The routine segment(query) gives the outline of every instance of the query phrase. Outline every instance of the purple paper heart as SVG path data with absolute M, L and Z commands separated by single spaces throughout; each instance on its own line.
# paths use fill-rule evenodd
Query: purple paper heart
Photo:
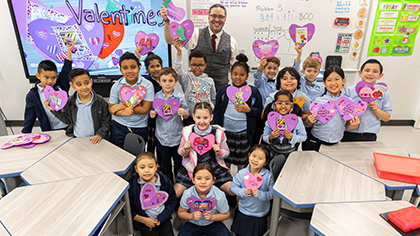
M 366 102 L 370 102 L 375 100 L 380 97 L 385 93 L 387 89 L 387 85 L 384 83 L 377 83 L 373 85 L 369 83 L 364 81 L 361 81 L 357 83 L 356 87 L 356 91 L 358 95 L 362 100 Z
M 307 25 L 301 26 L 294 24 L 290 25 L 289 29 L 289 33 L 292 39 L 295 43 L 298 42 L 302 48 L 307 42 L 309 42 L 312 38 L 313 37 L 315 30 L 315 25 L 311 23 L 308 23 Z
M 46 86 L 44 90 L 44 94 L 45 98 L 49 100 L 49 105 L 56 111 L 57 111 L 61 109 L 66 105 L 68 98 L 68 97 L 67 93 L 63 90 L 55 91 L 52 87 L 48 86 Z
M 162 99 L 156 98 L 153 102 L 153 107 L 157 114 L 166 120 L 170 119 L 176 113 L 180 106 L 180 103 L 178 99 L 171 99 L 166 101 Z
M 143 48 L 142 49 L 140 52 L 141 55 L 145 55 L 154 50 L 157 46 L 159 42 L 159 37 L 158 35 L 153 33 L 149 34 L 144 33 L 146 32 L 140 31 L 136 34 L 135 39 L 135 45 L 137 46 L 142 45 Z
M 346 97 L 340 97 L 337 101 L 337 103 L 338 111 L 344 120 L 349 120 L 353 119 L 356 115 L 359 116 L 365 112 L 367 108 L 367 102 L 361 101 L 354 102 L 348 98 Z
M 141 208 L 144 210 L 152 209 L 164 204 L 168 199 L 169 194 L 164 191 L 158 191 L 153 183 L 146 183 L 141 189 L 140 194 Z
M 179 24 L 176 22 L 172 22 L 170 25 L 170 31 L 174 39 L 175 38 L 179 38 L 182 43 L 182 45 L 185 45 L 190 39 L 193 33 L 194 29 L 194 25 L 192 21 L 190 20 L 186 20 Z
M 242 105 L 246 103 L 251 96 L 252 94 L 252 90 L 250 86 L 247 85 L 240 88 L 235 87 L 235 86 L 228 86 L 226 92 L 229 99 L 230 100 L 235 104 L 237 104 Z
M 144 86 L 138 86 L 134 88 L 132 88 L 128 86 L 122 86 L 119 92 L 121 100 L 129 107 L 134 107 L 141 103 L 141 102 L 144 98 L 146 94 L 147 90 Z
M 278 129 L 279 131 L 279 136 L 283 136 L 285 130 L 292 132 L 293 130 L 296 126 L 298 122 L 298 118 L 297 115 L 293 114 L 288 114 L 283 116 L 277 112 L 273 111 L 268 114 L 267 119 L 271 129 L 273 130 Z
M 210 211 L 214 208 L 216 207 L 217 202 L 216 198 L 213 198 L 213 197 L 201 199 L 193 197 L 189 197 L 188 199 L 187 197 L 187 205 L 194 211 L 200 211 L 203 213 L 207 212 L 205 211 Z
M 32 143 L 33 139 L 33 136 L 29 135 L 21 135 L 9 141 L 2 146 L 1 149 L 6 149 L 11 147 L 16 146 L 26 145 Z
M 334 100 L 330 101 L 329 101 L 323 104 L 319 103 L 311 103 L 309 109 L 310 107 L 310 112 L 317 115 L 316 119 L 325 124 L 327 122 L 333 118 L 337 111 L 337 102 Z
M 254 40 L 252 47 L 253 51 L 257 58 L 261 59 L 263 57 L 267 58 L 271 58 L 274 57 L 279 47 L 279 44 L 277 40 L 273 40 L 266 42 L 260 40 L 256 40 L 255 42 Z
M 163 0 L 162 6 L 163 5 L 166 7 L 167 11 L 167 17 L 168 17 L 170 21 L 180 21 L 185 17 L 185 13 L 186 14 L 184 9 L 180 7 L 176 7 L 172 1 L 170 0 Z

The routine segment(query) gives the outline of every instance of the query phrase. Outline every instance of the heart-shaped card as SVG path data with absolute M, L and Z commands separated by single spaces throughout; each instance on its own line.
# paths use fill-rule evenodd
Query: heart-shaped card
M 145 96 L 147 91 L 145 87 L 143 86 L 138 86 L 134 88 L 132 88 L 128 86 L 122 86 L 119 92 L 121 100 L 129 107 L 134 107 L 141 103 Z
M 358 95 L 362 100 L 366 102 L 370 102 L 375 100 L 380 97 L 385 93 L 387 89 L 387 85 L 384 83 L 377 83 L 373 85 L 369 83 L 364 81 L 361 81 L 357 83 L 356 87 L 356 91 Z
M 298 118 L 297 115 L 293 114 L 288 114 L 283 116 L 277 112 L 273 111 L 268 114 L 267 118 L 269 125 L 272 130 L 278 129 L 279 131 L 279 136 L 283 136 L 285 130 L 292 132 L 293 130 L 296 126 L 298 122 Z
M 359 116 L 363 114 L 366 111 L 367 107 L 367 102 L 361 101 L 354 102 L 348 98 L 346 97 L 340 97 L 337 101 L 338 111 L 344 120 L 349 120 L 353 119 L 356 115 Z
M 315 30 L 315 25 L 311 23 L 308 23 L 307 25 L 301 26 L 295 24 L 291 24 L 289 28 L 289 33 L 292 39 L 295 43 L 299 43 L 302 48 L 307 42 L 308 42 L 311 40 L 314 34 Z
M 194 29 L 194 25 L 192 21 L 190 20 L 185 20 L 180 24 L 176 22 L 172 22 L 170 25 L 170 31 L 174 39 L 175 38 L 179 38 L 182 43 L 182 45 L 185 45 L 190 39 L 193 33 Z
M 202 155 L 212 149 L 214 144 L 215 144 L 215 137 L 213 134 L 209 134 L 203 137 L 202 137 L 197 134 L 193 132 L 192 132 L 189 137 L 189 140 L 191 144 L 191 148 L 196 151 L 199 155 Z
M 144 33 L 146 32 L 140 31 L 136 34 L 135 39 L 135 45 L 137 46 L 142 45 L 143 48 L 142 49 L 140 52 L 141 55 L 145 55 L 154 50 L 157 46 L 159 42 L 159 37 L 157 34 L 153 33 L 149 34 Z
M 164 191 L 158 191 L 153 183 L 145 183 L 141 189 L 140 194 L 141 207 L 144 210 L 152 209 L 164 204 L 168 199 L 169 195 Z
M 166 101 L 162 99 L 156 98 L 153 102 L 153 107 L 157 114 L 166 120 L 170 119 L 176 113 L 180 106 L 180 103 L 178 99 L 171 99 Z
M 258 174 L 254 176 L 254 175 L 250 173 L 246 173 L 243 178 L 244 179 L 244 183 L 246 187 L 246 188 L 253 189 L 258 189 L 262 186 L 263 182 L 263 178 L 262 176 Z
M 170 21 L 180 21 L 185 17 L 185 13 L 186 14 L 184 9 L 180 7 L 176 7 L 172 1 L 170 0 L 163 0 L 162 5 L 166 7 L 167 11 L 167 17 L 168 17 Z
M 300 97 L 295 97 L 293 98 L 293 102 L 297 104 L 298 106 L 302 108 L 305 102 L 305 98 L 302 96 L 298 96 Z
M 68 98 L 68 97 L 67 93 L 63 90 L 56 91 L 50 86 L 46 86 L 44 90 L 44 95 L 47 100 L 49 100 L 49 105 L 56 111 L 60 110 L 61 109 L 66 105 Z
M 194 211 L 200 211 L 203 213 L 207 212 L 205 211 L 210 211 L 214 208 L 216 207 L 217 202 L 216 198 L 213 197 L 202 199 L 197 198 L 193 197 L 189 197 L 188 199 L 187 197 L 187 205 Z
M 246 103 L 251 96 L 252 94 L 252 90 L 250 86 L 247 85 L 240 88 L 238 88 L 234 86 L 228 86 L 226 92 L 228 97 L 231 102 L 235 104 L 242 105 Z
M 311 103 L 309 109 L 310 107 L 310 112 L 317 115 L 316 119 L 325 124 L 327 122 L 333 118 L 337 111 L 337 102 L 333 100 L 322 104 L 320 103 Z
M 252 47 L 253 51 L 257 58 L 261 59 L 263 57 L 267 58 L 271 58 L 274 57 L 279 47 L 279 44 L 277 40 L 273 40 L 266 42 L 260 40 L 256 40 L 255 42 L 254 40 Z
M 16 137 L 4 144 L 1 148 L 2 149 L 6 149 L 15 146 L 19 146 L 28 144 L 32 143 L 33 139 L 33 136 L 29 135 L 21 135 L 17 137 Z

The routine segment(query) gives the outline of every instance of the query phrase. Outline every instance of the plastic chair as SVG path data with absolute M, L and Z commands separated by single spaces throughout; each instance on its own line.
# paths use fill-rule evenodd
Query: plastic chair
M 143 138 L 141 136 L 134 133 L 130 133 L 126 135 L 124 142 L 123 148 L 128 152 L 136 156 L 142 152 L 144 151 L 145 146 L 145 142 Z

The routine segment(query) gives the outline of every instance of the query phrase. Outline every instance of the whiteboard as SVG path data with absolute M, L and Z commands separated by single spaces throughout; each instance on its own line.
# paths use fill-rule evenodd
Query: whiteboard
M 294 48 L 294 43 L 289 33 L 289 27 L 293 24 L 303 26 L 312 22 L 315 26 L 315 31 L 311 40 L 309 40 L 303 48 L 302 61 L 306 59 L 311 52 L 319 52 L 323 60 L 321 68 L 323 69 L 325 65 L 325 60 L 328 55 L 340 55 L 343 57 L 342 64 L 342 68 L 346 70 L 357 70 L 359 65 L 360 52 L 366 33 L 365 31 L 370 9 L 370 0 L 251 0 L 230 0 L 222 1 L 200 0 L 190 0 L 189 9 L 189 17 L 200 26 L 204 26 L 203 22 L 207 22 L 207 15 L 204 9 L 212 4 L 217 2 L 223 4 L 227 9 L 227 17 L 224 30 L 235 38 L 238 42 L 240 52 L 244 53 L 248 56 L 250 66 L 256 68 L 259 64 L 259 59 L 253 54 L 252 45 L 255 40 L 261 40 L 265 41 L 276 40 L 279 42 L 279 48 L 276 55 L 281 61 L 281 67 L 292 66 L 297 54 Z M 347 52 L 336 52 L 338 33 L 343 34 L 351 34 L 349 48 L 343 47 L 340 49 Z M 343 17 L 351 19 L 348 26 L 336 26 L 334 23 L 336 17 Z M 357 40 L 354 37 L 354 33 L 358 30 L 363 31 L 363 36 Z M 358 13 L 362 7 L 366 13 L 359 18 Z M 203 11 L 198 11 L 201 7 Z M 349 55 L 353 55 L 352 59 Z

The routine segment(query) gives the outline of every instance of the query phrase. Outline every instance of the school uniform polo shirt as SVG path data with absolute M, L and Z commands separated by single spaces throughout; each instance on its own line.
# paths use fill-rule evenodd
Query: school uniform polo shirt
M 76 98 L 77 114 L 73 132 L 74 136 L 79 137 L 77 138 L 84 137 L 90 137 L 95 135 L 95 133 L 92 115 L 91 109 L 93 101 L 94 95 L 91 91 L 92 97 L 86 104 L 81 101 L 78 94 L 77 93 Z

